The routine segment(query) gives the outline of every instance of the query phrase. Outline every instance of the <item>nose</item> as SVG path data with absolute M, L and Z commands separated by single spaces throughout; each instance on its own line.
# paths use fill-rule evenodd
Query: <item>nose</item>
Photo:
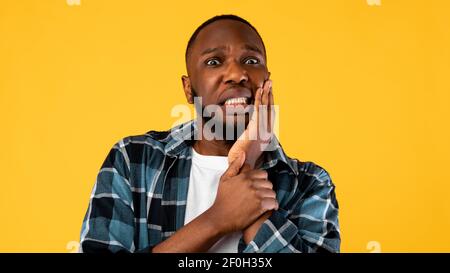
M 234 61 L 234 62 L 229 63 L 225 72 L 224 78 L 224 82 L 228 84 L 230 83 L 234 84 L 238 84 L 243 83 L 248 81 L 248 75 L 246 70 L 238 63 Z

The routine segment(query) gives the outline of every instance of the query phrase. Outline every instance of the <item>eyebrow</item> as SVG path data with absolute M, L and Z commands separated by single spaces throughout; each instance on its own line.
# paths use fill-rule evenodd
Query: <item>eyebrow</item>
M 221 47 L 208 48 L 204 50 L 201 54 L 201 56 L 214 52 L 219 51 L 225 50 L 226 47 L 224 46 L 219 46 Z
M 226 47 L 224 46 L 219 46 L 221 47 L 208 48 L 203 51 L 202 50 L 201 56 L 218 51 L 222 51 L 226 49 Z M 256 52 L 262 55 L 264 55 L 261 49 L 258 48 L 258 47 L 247 44 L 246 44 L 241 48 L 251 51 Z
M 247 44 L 246 44 L 242 47 L 247 50 L 256 52 L 262 55 L 264 55 L 261 49 L 258 48 L 258 47 Z

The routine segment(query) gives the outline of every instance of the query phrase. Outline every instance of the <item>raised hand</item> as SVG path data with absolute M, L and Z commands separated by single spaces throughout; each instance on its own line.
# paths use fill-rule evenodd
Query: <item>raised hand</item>
M 228 154 L 228 161 L 233 162 L 242 151 L 246 154 L 246 163 L 250 165 L 251 168 L 254 168 L 258 159 L 269 144 L 273 135 L 274 111 L 273 103 L 272 84 L 272 80 L 266 80 L 263 85 L 264 86 L 259 87 L 255 95 L 254 110 L 246 129 L 236 141 L 231 148 Z

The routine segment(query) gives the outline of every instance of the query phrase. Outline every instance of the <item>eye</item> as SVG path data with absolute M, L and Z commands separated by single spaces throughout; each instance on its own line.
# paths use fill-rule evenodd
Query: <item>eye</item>
M 205 64 L 208 66 L 216 66 L 220 64 L 220 61 L 216 58 L 211 58 L 213 59 L 209 59 L 205 61 Z
M 254 57 L 248 57 L 250 58 L 245 59 L 244 63 L 247 64 L 251 64 L 249 65 L 255 64 L 259 64 L 260 62 L 258 61 L 260 60 Z

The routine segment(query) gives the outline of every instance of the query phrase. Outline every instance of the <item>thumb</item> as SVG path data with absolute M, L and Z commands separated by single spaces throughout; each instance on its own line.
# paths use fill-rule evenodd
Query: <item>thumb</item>
M 240 152 L 237 158 L 231 162 L 228 168 L 224 173 L 222 176 L 222 178 L 230 178 L 235 176 L 238 175 L 241 168 L 245 160 L 245 154 L 244 152 Z

